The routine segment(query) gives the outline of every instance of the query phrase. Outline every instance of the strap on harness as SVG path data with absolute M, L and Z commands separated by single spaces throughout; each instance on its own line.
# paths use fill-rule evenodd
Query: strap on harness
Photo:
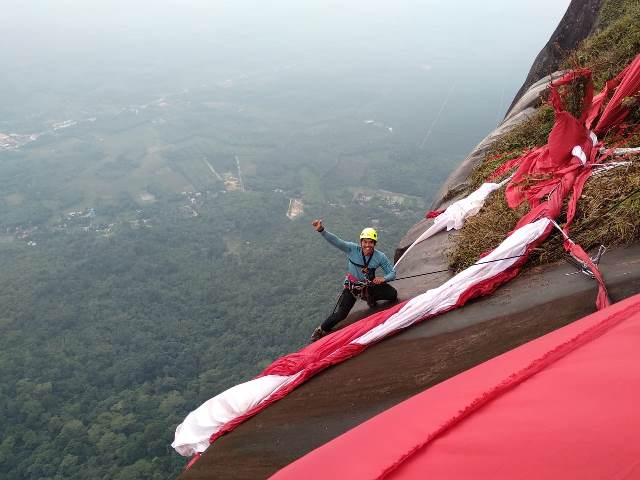
M 362 273 L 364 274 L 368 281 L 372 281 L 375 276 L 375 268 L 369 268 L 369 264 L 373 256 L 372 254 L 367 261 L 363 252 L 361 252 L 362 256 L 363 264 L 359 264 L 348 258 L 348 261 L 357 267 L 360 268 Z

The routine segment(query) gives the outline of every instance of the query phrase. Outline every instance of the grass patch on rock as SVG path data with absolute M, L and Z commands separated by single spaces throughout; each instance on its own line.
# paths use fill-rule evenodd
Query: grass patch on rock
M 592 70 L 595 89 L 600 90 L 606 81 L 618 74 L 640 51 L 640 0 L 607 0 L 602 6 L 597 23 L 598 31 L 583 41 L 575 53 L 575 57 L 580 64 Z M 569 56 L 565 64 L 566 68 L 572 68 L 572 56 Z
M 626 167 L 620 167 L 592 176 L 585 186 L 582 197 L 578 203 L 577 215 L 571 232 L 571 237 L 584 248 L 588 249 L 603 244 L 607 247 L 621 245 L 629 245 L 640 240 L 640 157 L 636 156 L 632 164 Z
M 635 156 L 631 165 L 614 169 L 594 175 L 588 180 L 579 201 L 575 219 L 570 232 L 571 238 L 587 250 L 602 245 L 609 247 L 634 244 L 640 241 L 640 156 Z M 455 271 L 460 271 L 476 262 L 483 253 L 496 247 L 515 226 L 517 222 L 529 209 L 525 203 L 513 211 L 507 206 L 503 188 L 491 194 L 482 210 L 475 216 L 468 219 L 458 235 L 454 237 L 451 248 L 448 253 L 449 267 Z M 530 264 L 541 264 L 558 260 L 564 256 L 561 236 L 555 233 L 538 250 L 531 258 Z M 563 223 L 566 218 L 560 218 L 558 222 Z
M 476 215 L 466 220 L 463 227 L 454 239 L 452 247 L 447 254 L 450 268 L 457 272 L 462 270 L 476 262 L 481 254 L 494 248 L 505 239 L 507 235 L 515 226 L 517 222 L 527 211 L 528 207 L 525 202 L 515 210 L 510 209 L 506 202 L 504 193 L 506 186 L 493 193 L 488 197 L 482 210 Z

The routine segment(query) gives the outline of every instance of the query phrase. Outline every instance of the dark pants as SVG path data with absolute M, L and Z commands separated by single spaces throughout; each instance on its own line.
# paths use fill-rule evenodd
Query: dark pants
M 328 332 L 339 322 L 345 319 L 356 302 L 356 298 L 346 287 L 342 292 L 333 311 L 322 324 L 321 327 L 324 331 Z M 397 290 L 387 283 L 376 285 L 372 285 L 368 287 L 368 295 L 372 298 L 374 302 L 380 300 L 394 302 L 397 300 Z

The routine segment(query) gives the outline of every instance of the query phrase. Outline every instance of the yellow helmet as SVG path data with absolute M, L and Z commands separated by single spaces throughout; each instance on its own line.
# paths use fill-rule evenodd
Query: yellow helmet
M 370 239 L 377 243 L 378 238 L 378 235 L 376 230 L 372 228 L 368 227 L 364 228 L 360 234 L 360 240 L 365 239 Z

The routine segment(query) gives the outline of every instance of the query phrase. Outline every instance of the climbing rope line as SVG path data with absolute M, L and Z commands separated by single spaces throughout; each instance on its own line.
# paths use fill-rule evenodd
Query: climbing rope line
M 444 269 L 442 270 L 432 271 L 419 274 L 402 277 L 397 278 L 386 283 L 401 280 L 439 273 L 448 272 L 451 270 L 449 269 Z M 527 253 L 524 254 L 491 260 L 481 262 L 477 262 L 470 266 L 479 265 L 491 263 L 506 260 L 523 257 L 529 254 Z
M 434 127 L 439 120 L 441 115 L 445 108 L 456 86 L 457 81 L 454 81 L 451 87 L 442 103 L 440 108 L 425 135 L 419 147 L 421 149 L 423 149 L 430 136 L 432 132 Z

